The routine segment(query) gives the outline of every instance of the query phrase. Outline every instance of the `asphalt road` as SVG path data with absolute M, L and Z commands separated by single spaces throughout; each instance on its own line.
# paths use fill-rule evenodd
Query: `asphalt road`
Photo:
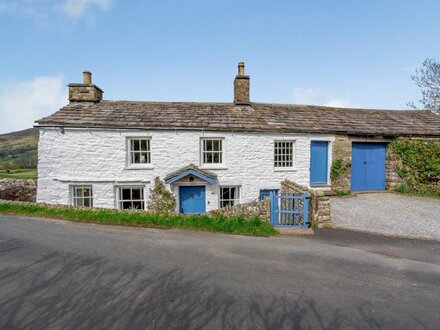
M 335 328 L 439 329 L 440 323 L 440 242 L 407 240 L 331 230 L 320 231 L 313 237 L 291 237 L 259 238 L 174 230 L 141 229 L 81 224 L 57 220 L 39 219 L 0 215 L 0 329 L 41 329 L 52 328 L 75 329 L 107 328 L 122 329 L 152 328 L 163 329 L 212 329 L 235 328 L 248 329 Z

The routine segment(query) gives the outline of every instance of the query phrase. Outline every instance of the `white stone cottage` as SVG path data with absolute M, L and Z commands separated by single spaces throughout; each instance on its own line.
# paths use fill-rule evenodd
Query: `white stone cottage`
M 124 209 L 144 209 L 155 177 L 163 179 L 177 198 L 178 211 L 184 213 L 198 213 L 265 197 L 271 191 L 280 189 L 280 182 L 285 179 L 318 189 L 331 189 L 330 170 L 336 141 L 349 142 L 350 156 L 352 152 L 351 190 L 375 190 L 386 189 L 387 182 L 385 147 L 387 141 L 397 136 L 416 136 L 440 137 L 440 118 L 428 111 L 402 111 L 349 109 L 301 105 L 266 104 L 250 102 L 249 95 L 250 78 L 244 74 L 244 64 L 240 63 L 234 83 L 234 103 L 147 102 L 102 100 L 102 90 L 91 82 L 91 72 L 84 72 L 83 84 L 69 84 L 69 104 L 51 115 L 35 122 L 40 132 L 39 149 L 37 202 Z

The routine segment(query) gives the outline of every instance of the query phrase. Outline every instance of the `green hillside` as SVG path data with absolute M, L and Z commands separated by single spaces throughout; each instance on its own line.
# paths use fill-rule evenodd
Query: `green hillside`
M 24 173 L 24 171 L 13 171 L 11 170 L 23 169 L 35 169 L 37 165 L 38 130 L 34 128 L 24 130 L 0 135 L 0 177 L 9 177 L 9 175 L 13 176 L 13 173 Z M 5 170 L 10 170 L 11 174 L 7 174 Z

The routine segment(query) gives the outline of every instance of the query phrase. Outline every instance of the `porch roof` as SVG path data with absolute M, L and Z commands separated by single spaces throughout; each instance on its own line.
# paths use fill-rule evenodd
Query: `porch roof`
M 176 181 L 189 175 L 192 175 L 207 182 L 211 184 L 217 183 L 217 174 L 201 169 L 193 164 L 184 167 L 165 176 L 164 180 L 166 184 L 170 184 Z

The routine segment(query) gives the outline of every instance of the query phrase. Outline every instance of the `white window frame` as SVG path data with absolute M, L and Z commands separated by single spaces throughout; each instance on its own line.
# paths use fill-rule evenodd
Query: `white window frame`
M 116 186 L 117 205 L 117 209 L 122 210 L 145 210 L 146 208 L 145 187 L 142 185 L 124 185 L 122 186 Z M 143 208 L 137 209 L 124 209 L 122 206 L 124 202 L 131 202 L 133 207 L 133 202 L 141 202 L 143 206 Z M 135 189 L 140 189 L 141 191 L 141 199 L 133 199 L 133 194 L 132 190 Z M 122 189 L 130 189 L 130 199 L 122 199 Z
M 126 138 L 127 161 L 128 168 L 129 167 L 130 167 L 150 168 L 152 163 L 151 141 L 151 137 L 139 136 L 131 136 Z M 140 141 L 144 140 L 147 141 L 146 144 L 146 150 L 132 150 L 132 141 L 136 141 L 134 140 Z M 138 153 L 141 154 L 146 154 L 146 162 L 142 163 L 138 163 L 134 162 L 133 163 L 134 155 Z M 141 146 L 141 144 L 139 141 L 139 146 Z
M 201 165 L 205 167 L 214 167 L 223 166 L 224 164 L 224 138 L 220 137 L 205 137 L 201 138 L 201 148 L 200 152 L 201 156 Z M 219 150 L 205 151 L 205 143 L 208 141 L 218 141 L 219 143 Z M 210 162 L 205 162 L 205 154 L 219 154 L 220 156 L 220 162 L 216 162 L 208 163 Z
M 228 185 L 226 186 L 220 186 L 219 189 L 219 208 L 222 208 L 222 202 L 228 201 L 232 201 L 233 202 L 232 206 L 239 204 L 240 204 L 241 200 L 241 186 Z M 231 188 L 235 188 L 237 192 L 238 196 L 237 198 L 228 198 L 230 199 L 223 198 L 222 189 L 229 189 Z
M 296 140 L 292 140 L 291 139 L 287 140 L 275 140 L 273 146 L 273 165 L 275 170 L 291 170 L 295 168 L 296 156 Z M 291 154 L 281 154 L 279 159 L 277 159 L 277 150 L 282 150 L 281 147 L 276 148 L 278 143 L 291 143 Z M 286 166 L 289 161 L 287 156 L 291 156 L 291 164 L 290 166 Z M 277 166 L 277 162 L 281 162 L 281 166 Z
M 76 184 L 74 185 L 70 185 L 71 195 L 71 205 L 75 207 L 88 207 L 93 208 L 93 186 L 90 184 Z M 84 196 L 84 191 L 82 192 L 82 196 L 77 196 L 76 193 L 77 193 L 77 189 L 80 188 L 85 189 L 83 188 L 88 187 L 90 194 L 89 196 Z M 89 206 L 84 206 L 84 202 L 85 198 L 89 200 Z M 78 200 L 82 200 L 82 205 L 78 205 Z
M 207 168 L 211 167 L 212 168 L 219 167 L 223 167 L 225 163 L 225 139 L 222 137 L 204 137 L 200 139 L 200 162 L 201 166 Z M 205 142 L 207 141 L 219 141 L 220 150 L 216 151 L 205 151 Z M 207 153 L 216 154 L 220 154 L 221 162 L 215 163 L 205 163 L 205 154 L 209 154 Z

